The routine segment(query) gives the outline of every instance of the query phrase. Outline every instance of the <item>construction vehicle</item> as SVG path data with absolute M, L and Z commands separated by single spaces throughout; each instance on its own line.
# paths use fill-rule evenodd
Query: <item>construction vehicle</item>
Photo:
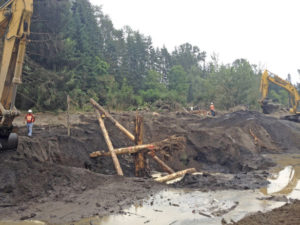
M 33 11 L 33 0 L 0 0 L 0 36 L 3 42 L 0 48 L 1 59 L 0 70 L 0 150 L 12 149 L 16 149 L 18 144 L 18 135 L 14 131 L 13 122 L 14 118 L 20 114 L 15 105 L 17 86 L 22 83 L 21 78 L 27 38 L 30 33 L 31 18 Z
M 296 122 L 300 122 L 300 96 L 296 88 L 289 82 L 270 72 L 266 70 L 262 74 L 260 87 L 261 95 L 261 99 L 260 101 L 263 111 L 267 108 L 269 103 L 267 99 L 266 99 L 268 95 L 269 89 L 269 84 L 270 82 L 283 88 L 289 92 L 290 96 L 290 103 L 291 107 L 290 107 L 289 111 L 291 115 L 287 115 L 281 118 L 288 120 Z

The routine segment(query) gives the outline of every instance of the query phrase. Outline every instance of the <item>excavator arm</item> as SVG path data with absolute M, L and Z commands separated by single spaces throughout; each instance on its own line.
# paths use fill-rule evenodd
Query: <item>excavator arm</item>
M 1 64 L 0 73 L 0 146 L 0 150 L 5 149 L 16 148 L 18 142 L 16 134 L 12 133 L 13 129 L 12 123 L 15 117 L 19 115 L 18 111 L 15 107 L 15 102 L 17 87 L 21 83 L 21 77 L 27 39 L 30 32 L 31 17 L 33 12 L 33 0 L 9 0 L 3 1 L 0 1 L 0 36 L 3 40 Z
M 291 104 L 290 113 L 294 115 L 290 116 L 291 120 L 298 120 L 298 119 L 300 115 L 300 96 L 296 88 L 289 82 L 270 72 L 266 70 L 265 70 L 263 74 L 262 74 L 260 87 L 261 97 L 260 103 L 263 105 L 265 99 L 267 98 L 269 90 L 269 84 L 270 82 L 283 88 L 287 91 L 288 91 L 291 97 Z

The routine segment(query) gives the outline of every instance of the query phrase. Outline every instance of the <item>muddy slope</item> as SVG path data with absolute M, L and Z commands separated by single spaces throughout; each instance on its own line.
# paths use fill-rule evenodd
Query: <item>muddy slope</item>
M 169 164 L 176 169 L 181 169 L 185 166 L 190 167 L 195 167 L 199 170 L 236 173 L 241 171 L 245 172 L 258 169 L 266 169 L 273 164 L 260 155 L 267 152 L 273 153 L 296 152 L 300 150 L 300 124 L 294 124 L 293 122 L 283 121 L 269 117 L 257 112 L 245 111 L 239 111 L 218 117 L 202 119 L 196 115 L 192 115 L 184 113 L 171 114 L 152 117 L 152 120 L 147 120 L 148 131 L 145 131 L 150 139 L 160 139 L 172 134 L 182 135 L 187 138 L 187 145 L 185 151 L 177 154 Z
M 5 153 L 5 159 L 1 156 L 0 172 L 0 216 L 1 220 L 20 220 L 33 218 L 54 223 L 58 223 L 76 221 L 84 217 L 89 217 L 97 215 L 103 216 L 112 213 L 117 213 L 125 207 L 134 203 L 165 187 L 156 183 L 149 179 L 133 178 L 105 175 L 92 172 L 86 169 L 59 165 L 46 162 L 42 163 L 27 159 L 16 157 L 9 153 Z
M 263 158 L 261 153 L 270 153 L 299 152 L 300 148 L 300 124 L 268 117 L 258 112 L 240 111 L 213 118 L 202 119 L 196 115 L 181 113 L 174 113 L 160 114 L 144 113 L 144 144 L 162 140 L 172 135 L 186 136 L 186 148 L 179 152 L 175 152 L 173 156 L 167 162 L 173 169 L 180 170 L 189 167 L 194 167 L 199 170 L 235 173 L 267 168 L 273 165 L 270 161 Z M 88 168 L 95 172 L 106 174 L 115 174 L 114 168 L 110 158 L 104 158 L 90 159 L 88 154 L 97 150 L 108 150 L 96 119 L 94 116 L 82 116 L 80 124 L 73 124 L 70 137 L 66 136 L 67 131 L 64 126 L 49 126 L 35 127 L 35 138 L 21 137 L 18 153 L 20 157 L 31 159 L 40 162 L 46 162 L 68 166 Z M 110 121 L 106 120 L 105 123 L 113 144 L 115 148 L 133 145 Z M 134 127 L 135 113 L 112 114 L 122 124 L 133 133 Z M 133 164 L 132 157 L 125 155 L 119 157 L 126 176 L 133 176 Z M 160 170 L 152 161 L 151 165 L 152 169 Z M 21 132 L 25 133 L 24 127 Z

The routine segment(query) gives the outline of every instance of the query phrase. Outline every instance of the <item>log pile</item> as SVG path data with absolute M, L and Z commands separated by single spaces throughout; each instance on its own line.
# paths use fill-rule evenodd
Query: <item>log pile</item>
M 179 151 L 184 150 L 186 141 L 185 137 L 177 136 L 172 136 L 166 139 L 161 141 L 148 144 L 143 144 L 143 118 L 139 115 L 136 116 L 136 124 L 135 135 L 132 134 L 124 127 L 117 121 L 100 105 L 94 100 L 90 99 L 91 104 L 93 105 L 96 111 L 98 121 L 107 145 L 110 152 L 102 151 L 96 151 L 90 154 L 90 158 L 101 157 L 106 157 L 108 156 L 112 157 L 114 165 L 118 175 L 123 176 L 123 172 L 118 159 L 116 155 L 123 154 L 133 154 L 135 158 L 135 172 L 136 176 L 145 176 L 148 174 L 147 171 L 148 166 L 145 157 L 148 156 L 152 157 L 155 162 L 165 171 L 169 173 L 170 175 L 161 178 L 157 178 L 156 181 L 161 182 L 165 182 L 183 175 L 187 173 L 197 172 L 194 168 L 176 172 L 171 168 L 162 160 L 155 154 L 158 152 L 164 157 L 165 160 L 171 159 L 170 158 L 175 151 Z M 136 144 L 133 146 L 115 149 L 114 149 L 110 139 L 103 120 L 101 115 L 103 115 L 107 118 L 123 133 L 132 141 Z

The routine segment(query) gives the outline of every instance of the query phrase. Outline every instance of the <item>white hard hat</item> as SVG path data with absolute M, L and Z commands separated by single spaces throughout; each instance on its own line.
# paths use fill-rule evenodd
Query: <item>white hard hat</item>
M 213 102 L 211 102 L 211 105 L 213 105 Z
M 32 113 L 32 110 L 30 109 L 29 108 L 28 113 Z

